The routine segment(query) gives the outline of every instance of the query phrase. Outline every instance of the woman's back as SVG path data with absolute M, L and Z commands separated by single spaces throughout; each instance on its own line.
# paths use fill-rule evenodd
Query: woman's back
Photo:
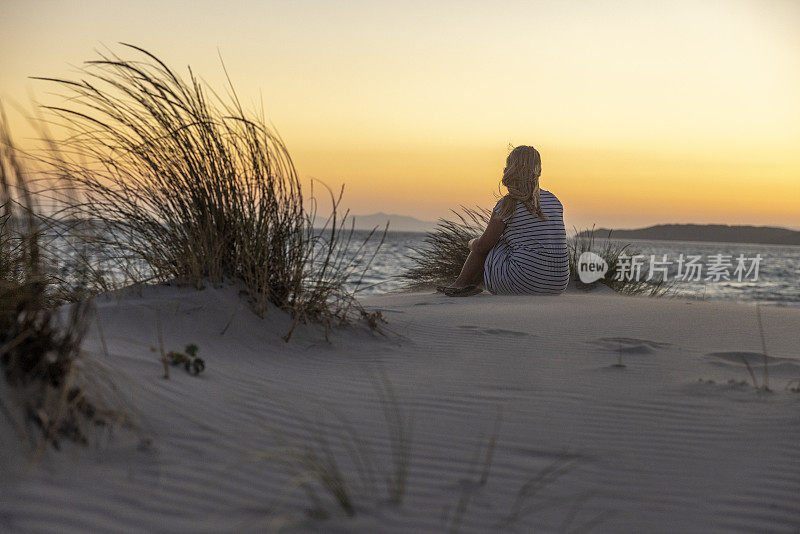
M 513 249 L 541 249 L 550 253 L 566 253 L 567 249 L 565 228 L 563 220 L 563 208 L 557 197 L 548 191 L 540 190 L 540 206 L 547 219 L 543 220 L 537 216 L 530 213 L 526 206 L 518 201 L 512 217 L 504 219 L 506 227 L 501 238 Z
M 487 289 L 493 293 L 527 294 L 534 293 L 559 293 L 566 289 L 569 278 L 569 265 L 565 226 L 563 220 L 563 208 L 557 197 L 548 191 L 540 190 L 540 206 L 547 219 L 543 219 L 530 213 L 524 203 L 518 202 L 511 216 L 503 219 L 506 225 L 501 238 L 486 258 L 484 270 L 484 282 Z M 498 202 L 494 213 L 498 213 L 500 202 Z

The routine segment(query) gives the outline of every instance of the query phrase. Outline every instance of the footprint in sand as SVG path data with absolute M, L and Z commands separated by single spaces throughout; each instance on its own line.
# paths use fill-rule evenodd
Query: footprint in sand
M 462 325 L 458 327 L 481 335 L 503 335 L 515 337 L 537 337 L 534 335 L 523 332 L 503 329 L 491 328 L 483 328 L 473 325 Z
M 635 338 L 621 337 L 605 337 L 587 342 L 609 352 L 632 354 L 649 354 L 661 349 L 664 349 L 672 345 L 669 343 L 659 342 Z

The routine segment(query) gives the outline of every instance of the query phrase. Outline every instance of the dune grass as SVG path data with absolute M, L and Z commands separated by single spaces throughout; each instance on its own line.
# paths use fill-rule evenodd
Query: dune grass
M 383 493 L 385 502 L 400 505 L 405 496 L 410 465 L 413 430 L 413 419 L 405 410 L 385 372 L 380 371 L 370 375 L 384 419 L 391 449 L 389 467 L 382 473 L 385 485 L 383 492 L 379 490 L 376 453 L 359 434 L 353 424 L 343 413 L 328 405 L 320 403 L 320 411 L 332 415 L 335 422 L 330 424 L 318 419 L 314 423 L 298 412 L 295 416 L 303 421 L 309 438 L 301 441 L 290 439 L 270 429 L 280 444 L 278 448 L 255 455 L 256 459 L 272 462 L 283 467 L 291 476 L 288 492 L 301 487 L 312 505 L 308 512 L 310 517 L 321 519 L 327 518 L 340 511 L 350 518 L 357 514 L 356 499 L 375 499 Z M 347 452 L 344 457 L 333 450 L 337 444 Z M 349 475 L 343 465 L 355 469 L 356 477 Z
M 606 519 L 609 513 L 603 512 L 595 516 L 590 520 L 577 526 L 573 524 L 577 515 L 584 503 L 593 497 L 592 492 L 582 492 L 575 495 L 563 496 L 542 496 L 543 491 L 553 485 L 561 478 L 576 468 L 581 463 L 581 458 L 565 452 L 527 479 L 519 489 L 505 517 L 496 525 L 499 531 L 504 531 L 541 511 L 557 506 L 567 506 L 567 511 L 558 530 L 560 532 L 587 532 Z
M 353 422 L 329 403 L 317 401 L 314 420 L 295 409 L 290 410 L 301 423 L 306 435 L 301 439 L 291 439 L 267 425 L 267 430 L 278 440 L 278 447 L 253 455 L 255 460 L 269 462 L 282 467 L 290 477 L 286 489 L 270 509 L 270 517 L 286 521 L 286 516 L 279 513 L 283 499 L 300 488 L 308 499 L 307 517 L 313 520 L 324 520 L 335 516 L 351 518 L 363 513 L 376 504 L 402 505 L 408 492 L 408 482 L 412 460 L 413 417 L 408 413 L 386 373 L 382 371 L 370 374 L 384 419 L 391 460 L 383 467 L 374 450 L 360 434 Z M 545 510 L 559 508 L 564 510 L 560 532 L 587 532 L 605 520 L 610 514 L 604 511 L 581 524 L 575 524 L 584 504 L 595 495 L 590 491 L 557 495 L 543 493 L 582 463 L 582 457 L 565 451 L 525 480 L 507 506 L 507 512 L 498 511 L 501 518 L 495 525 L 496 531 L 507 531 Z M 503 413 L 499 407 L 491 434 L 484 443 L 483 433 L 477 437 L 475 453 L 468 465 L 468 473 L 458 481 L 460 488 L 454 506 L 444 506 L 440 517 L 441 531 L 456 534 L 464 525 L 472 502 L 493 495 L 489 482 L 500 435 Z M 381 490 L 379 481 L 382 477 L 386 486 Z
M 468 242 L 482 233 L 488 223 L 491 211 L 479 208 L 462 207 L 458 211 L 451 210 L 454 217 L 450 219 L 440 218 L 435 229 L 426 235 L 423 246 L 412 249 L 411 257 L 415 265 L 401 276 L 409 289 L 425 289 L 440 284 L 449 284 L 458 277 L 469 253 Z
M 39 451 L 49 444 L 57 448 L 62 438 L 86 444 L 88 425 L 102 421 L 99 409 L 87 397 L 77 375 L 76 364 L 81 358 L 80 347 L 88 325 L 88 314 L 91 303 L 76 296 L 65 319 L 54 306 L 57 283 L 52 276 L 53 268 L 41 242 L 41 233 L 35 200 L 27 184 L 28 174 L 21 163 L 9 132 L 5 115 L 0 108 L 0 366 L 13 398 L 0 400 L 2 411 L 25 441 Z
M 625 255 L 632 256 L 639 255 L 638 251 L 632 250 L 630 244 L 624 244 L 616 242 L 611 239 L 611 231 L 600 244 L 593 226 L 593 229 L 575 230 L 575 235 L 568 240 L 570 278 L 575 281 L 578 288 L 589 289 L 599 282 L 620 293 L 632 295 L 646 295 L 655 297 L 667 295 L 671 289 L 671 285 L 666 283 L 662 277 L 656 277 L 652 280 L 636 279 L 637 278 L 617 280 L 617 273 L 621 256 Z M 608 266 L 608 270 L 603 278 L 593 284 L 583 284 L 578 275 L 578 260 L 583 252 L 593 252 L 601 257 Z
M 243 282 L 254 311 L 262 317 L 270 305 L 289 311 L 297 324 L 308 320 L 328 325 L 360 317 L 363 310 L 346 284 L 368 267 L 376 251 L 374 231 L 360 244 L 353 244 L 353 227 L 346 228 L 348 213 L 340 210 L 341 195 L 328 190 L 332 211 L 323 229 L 313 229 L 317 208 L 317 198 L 305 194 L 285 143 L 260 114 L 246 112 L 229 80 L 228 97 L 220 97 L 190 70 L 186 80 L 153 54 L 135 45 L 122 45 L 131 58 L 108 53 L 84 64 L 79 80 L 44 78 L 62 90 L 63 104 L 47 106 L 60 130 L 69 133 L 57 140 L 45 158 L 56 177 L 72 185 L 83 196 L 64 216 L 91 220 L 101 231 L 105 253 L 117 278 L 105 277 L 108 287 L 126 284 L 171 281 L 202 287 L 206 283 L 218 284 L 228 280 Z
M 610 515 L 607 511 L 594 516 L 589 520 L 575 526 L 576 519 L 584 504 L 594 496 L 592 492 L 582 492 L 572 495 L 543 495 L 544 491 L 557 483 L 560 478 L 568 474 L 582 463 L 582 457 L 564 451 L 540 470 L 534 473 L 521 485 L 503 518 L 495 524 L 494 528 L 499 532 L 513 530 L 515 526 L 539 512 L 557 507 L 564 507 L 566 510 L 558 532 L 587 532 L 603 522 Z M 486 487 L 491 469 L 494 454 L 499 438 L 502 421 L 502 410 L 498 409 L 493 431 L 486 443 L 485 450 L 480 445 L 482 437 L 478 439 L 479 445 L 470 464 L 469 473 L 460 480 L 461 489 L 456 503 L 451 512 L 449 506 L 443 510 L 442 521 L 447 532 L 453 534 L 460 532 L 471 503 L 479 492 Z M 477 472 L 483 457 L 481 472 Z

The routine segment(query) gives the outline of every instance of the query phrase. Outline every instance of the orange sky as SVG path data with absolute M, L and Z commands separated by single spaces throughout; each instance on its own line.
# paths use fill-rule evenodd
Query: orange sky
M 800 2 L 761 0 L 647 2 L 629 1 L 561 2 L 321 2 L 298 0 L 290 2 L 52 2 L 6 0 L 0 30 L 0 96 L 25 105 L 30 91 L 38 100 L 48 100 L 47 87 L 26 78 L 32 75 L 64 76 L 101 46 L 126 41 L 143 45 L 177 67 L 189 64 L 215 87 L 223 86 L 216 48 L 220 50 L 243 101 L 264 104 L 265 113 L 287 142 L 301 176 L 318 178 L 333 186 L 347 183 L 345 202 L 355 213 L 390 212 L 432 219 L 459 205 L 492 205 L 509 143 L 536 145 L 543 157 L 542 187 L 561 197 L 568 225 L 631 227 L 667 222 L 766 224 L 800 227 L 800 67 Z M 12 123 L 19 138 L 31 134 L 18 116 Z

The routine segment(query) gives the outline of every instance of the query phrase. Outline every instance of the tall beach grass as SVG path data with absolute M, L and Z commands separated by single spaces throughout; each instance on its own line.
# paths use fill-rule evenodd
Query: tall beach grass
M 39 452 L 49 444 L 57 448 L 63 439 L 84 443 L 89 441 L 88 428 L 96 423 L 104 423 L 111 413 L 101 408 L 86 396 L 85 375 L 78 370 L 82 359 L 81 344 L 89 323 L 90 301 L 76 291 L 70 297 L 76 302 L 63 311 L 54 306 L 64 297 L 60 282 L 54 275 L 54 267 L 42 241 L 42 230 L 35 197 L 29 189 L 29 173 L 24 166 L 14 145 L 5 115 L 0 107 L 0 368 L 7 386 L 0 390 L 0 413 L 7 418 L 22 440 Z
M 409 289 L 426 289 L 438 284 L 448 284 L 457 278 L 469 253 L 468 242 L 482 233 L 488 223 L 491 214 L 489 210 L 478 208 L 469 208 L 462 206 L 457 210 L 451 210 L 452 218 L 440 218 L 435 229 L 427 233 L 422 246 L 413 248 L 411 258 L 414 263 L 413 267 L 401 275 Z
M 226 98 L 219 95 L 189 69 L 186 79 L 150 52 L 134 45 L 122 44 L 130 58 L 107 52 L 84 64 L 78 80 L 43 78 L 62 90 L 63 104 L 46 106 L 61 131 L 65 131 L 45 158 L 56 178 L 72 185 L 81 195 L 81 201 L 73 203 L 68 218 L 88 219 L 101 230 L 104 250 L 118 279 L 105 278 L 107 288 L 125 284 L 171 281 L 198 286 L 230 280 L 243 283 L 254 311 L 262 317 L 271 304 L 291 313 L 296 324 L 309 320 L 329 325 L 359 317 L 363 311 L 346 284 L 366 269 L 380 244 L 374 232 L 354 248 L 352 224 L 347 228 L 348 213 L 340 210 L 341 192 L 328 191 L 332 212 L 323 229 L 314 229 L 318 200 L 304 191 L 285 142 L 266 122 L 262 113 L 249 112 L 243 107 L 230 81 Z

